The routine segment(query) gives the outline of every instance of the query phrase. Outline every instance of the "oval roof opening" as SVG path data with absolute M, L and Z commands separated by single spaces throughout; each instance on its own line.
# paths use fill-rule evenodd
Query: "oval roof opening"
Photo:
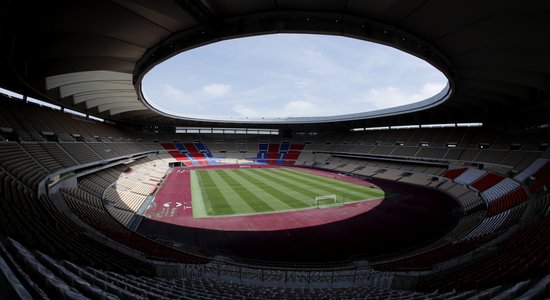
M 348 116 L 365 116 L 374 111 L 399 111 L 400 106 L 410 107 L 415 103 L 429 100 L 435 103 L 448 93 L 448 81 L 444 74 L 422 59 L 388 46 L 356 39 L 338 36 L 305 34 L 275 34 L 225 40 L 183 52 L 157 65 L 146 74 L 142 82 L 142 91 L 145 101 L 155 109 L 168 115 L 189 119 L 216 121 L 257 121 L 309 119 L 318 121 L 344 118 Z

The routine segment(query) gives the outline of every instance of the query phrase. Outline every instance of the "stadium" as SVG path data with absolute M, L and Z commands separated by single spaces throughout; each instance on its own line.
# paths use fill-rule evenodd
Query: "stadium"
M 550 297 L 550 62 L 550 4 L 546 1 L 452 1 L 448 0 L 338 1 L 115 0 L 49 1 L 3 1 L 0 7 L 0 278 L 2 299 L 544 299 Z M 423 60 L 445 76 L 448 84 L 433 96 L 411 104 L 325 116 L 261 117 L 220 119 L 181 115 L 158 107 L 143 93 L 145 74 L 178 55 L 230 40 L 282 34 L 329 35 L 388 46 Z M 218 106 L 193 98 L 189 106 Z

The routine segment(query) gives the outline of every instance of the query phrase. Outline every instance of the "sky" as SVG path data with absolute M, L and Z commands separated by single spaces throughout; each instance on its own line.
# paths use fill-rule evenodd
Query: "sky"
M 158 109 L 186 117 L 218 119 L 244 119 L 331 116 L 364 112 L 393 107 L 423 100 L 437 94 L 445 87 L 447 80 L 443 74 L 425 61 L 393 48 L 374 43 L 338 36 L 295 34 L 277 34 L 234 39 L 215 43 L 181 53 L 159 64 L 146 74 L 143 81 L 143 92 L 148 102 Z

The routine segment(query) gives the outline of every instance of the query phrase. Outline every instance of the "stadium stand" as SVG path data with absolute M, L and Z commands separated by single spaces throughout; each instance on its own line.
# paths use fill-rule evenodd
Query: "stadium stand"
M 454 178 L 454 181 L 461 184 L 466 185 L 468 185 L 475 181 L 486 174 L 486 171 L 482 170 L 469 168 L 464 172 L 458 176 Z
M 471 184 L 471 186 L 481 192 L 483 192 L 490 188 L 504 179 L 503 178 L 502 176 L 494 173 L 488 173 Z
M 488 207 L 487 216 L 489 217 L 518 205 L 526 201 L 528 196 L 527 192 L 522 188 L 520 187 L 496 199 L 489 203 Z
M 518 174 L 514 177 L 517 181 L 522 182 L 526 180 L 526 179 L 540 170 L 545 166 L 547 165 L 548 160 L 546 159 L 539 158 L 534 161 L 524 170 L 520 173 Z
M 194 160 L 198 162 L 199 165 L 206 165 L 207 163 L 205 160 L 205 156 L 196 148 L 195 144 L 191 143 L 185 143 L 184 146 L 186 150 L 187 150 L 189 154 Z
M 519 183 L 509 178 L 505 178 L 499 182 L 488 189 L 482 192 L 483 197 L 485 198 L 488 204 L 490 204 L 497 199 L 511 192 L 519 187 Z
M 19 299 L 545 299 L 550 296 L 550 140 L 548 114 L 549 100 L 547 52 L 549 31 L 547 5 L 544 1 L 470 3 L 451 1 L 338 2 L 286 1 L 81 1 L 77 2 L 8 1 L 0 7 L 0 87 L 0 143 L 0 298 Z M 184 50 L 230 38 L 278 32 L 335 34 L 373 41 L 403 50 L 429 62 L 448 77 L 448 86 L 436 96 L 441 102 L 421 102 L 408 106 L 326 119 L 302 118 L 219 121 L 174 118 L 154 111 L 140 93 L 143 75 L 161 61 Z M 426 224 L 431 217 L 445 219 L 450 225 L 444 229 L 426 226 L 401 239 L 431 238 L 373 257 L 360 255 L 319 264 L 264 261 L 237 257 L 231 249 L 207 248 L 210 241 L 229 237 L 228 231 L 206 230 L 205 248 L 196 248 L 161 235 L 145 235 L 135 231 L 173 165 L 186 170 L 224 163 L 297 166 L 387 186 L 432 196 L 432 205 L 445 207 L 447 215 L 436 213 L 422 201 L 404 193 L 382 199 L 370 212 L 379 212 L 396 225 L 384 228 L 372 220 L 369 224 L 382 236 L 389 232 L 403 233 L 404 213 L 389 213 L 383 208 L 392 207 L 418 212 L 416 222 Z M 304 240 L 313 241 L 329 233 L 354 236 L 354 244 L 371 242 L 354 231 L 339 230 L 340 221 L 313 230 Z M 256 233 L 258 242 L 242 245 L 252 253 L 269 240 L 266 233 Z M 266 135 L 240 134 L 235 129 L 248 127 L 276 130 Z M 179 126 L 204 127 L 211 133 L 175 133 Z M 233 134 L 215 133 L 212 126 L 232 128 Z M 290 259 L 296 254 L 287 249 L 276 249 L 283 258 Z M 339 245 L 327 243 L 318 252 L 340 250 Z M 186 238 L 199 240 L 196 229 L 188 229 Z M 362 225 L 357 216 L 346 220 Z M 34 96 L 49 103 L 37 105 Z M 285 239 L 299 230 L 287 230 Z M 311 185 L 320 188 L 322 183 L 310 181 Z M 398 238 L 386 244 L 399 244 Z
M 394 290 L 381 288 L 363 287 L 343 287 L 331 289 L 323 288 L 298 288 L 268 287 L 196 277 L 177 279 L 167 279 L 128 275 L 101 270 L 91 267 L 83 267 L 65 260 L 60 261 L 38 251 L 33 252 L 12 239 L 8 239 L 0 243 L 0 253 L 4 256 L 10 258 L 12 267 L 23 274 L 30 274 L 23 279 L 19 289 L 21 294 L 37 295 L 38 296 L 53 295 L 64 298 L 81 298 L 88 297 L 96 299 L 114 298 L 131 299 L 151 298 L 158 299 L 199 299 L 208 298 L 233 299 L 237 298 L 256 299 L 270 298 L 275 299 L 298 299 L 309 298 L 322 299 L 326 298 L 363 299 L 375 298 L 390 299 L 465 299 L 479 294 L 488 297 L 511 297 L 537 295 L 542 295 L 549 284 L 548 276 L 532 282 L 523 281 L 509 287 L 498 285 L 492 288 L 474 290 L 442 292 L 437 291 L 426 293 Z M 291 276 L 301 274 L 286 273 Z
M 143 240 L 126 231 L 123 225 L 129 225 L 144 199 L 133 202 L 131 194 L 145 198 L 156 184 L 150 184 L 151 178 L 159 182 L 167 171 L 166 166 L 161 169 L 152 166 L 152 162 L 158 160 L 175 161 L 170 152 L 177 148 L 173 143 L 159 144 L 156 149 L 166 149 L 166 153 L 131 164 L 125 167 L 117 166 L 91 173 L 79 179 L 78 188 L 65 189 L 63 193 L 69 208 L 81 220 L 118 243 L 126 245 L 156 259 L 181 259 L 189 261 L 190 257 L 186 254 L 167 254 L 166 250 L 158 250 L 159 245 L 151 240 L 144 244 Z M 460 173 L 454 177 L 455 182 L 450 181 L 442 182 L 435 181 L 437 188 L 450 194 L 460 202 L 464 211 L 472 211 L 483 202 L 476 192 L 467 188 L 467 183 L 472 183 L 472 187 L 477 187 L 490 202 L 486 217 L 477 226 L 470 222 L 468 226 L 460 225 L 464 228 L 474 228 L 470 231 L 463 229 L 461 234 L 454 234 L 454 242 L 407 259 L 415 264 L 400 262 L 390 263 L 392 269 L 422 268 L 464 255 L 493 240 L 496 234 L 505 230 L 517 222 L 524 210 L 524 206 L 517 206 L 526 201 L 527 192 L 515 181 L 496 174 L 475 169 L 462 169 Z M 302 157 L 317 163 L 321 162 L 323 167 L 396 181 L 428 186 L 434 183 L 433 178 L 434 174 L 449 176 L 449 171 L 443 169 L 402 162 L 387 162 L 375 160 L 336 158 L 329 154 L 310 155 L 301 152 L 297 161 Z M 40 160 L 29 159 L 36 165 L 32 169 L 41 170 L 33 183 L 27 179 L 24 183 L 36 186 L 36 181 L 49 172 L 82 163 L 101 161 L 107 158 L 98 154 L 94 149 L 108 149 L 100 145 L 90 146 L 80 142 L 63 143 L 49 142 L 29 143 L 1 142 L 8 152 L 22 153 L 22 160 L 28 159 L 30 154 Z M 109 143 L 109 150 L 123 152 L 122 147 L 128 148 L 125 153 L 156 148 L 148 145 L 140 147 L 126 143 L 114 144 Z M 6 168 L 12 169 L 11 162 L 17 164 L 17 160 L 10 160 Z M 542 171 L 537 174 L 536 169 L 531 175 L 541 176 Z M 427 259 L 421 257 L 430 257 L 429 261 L 424 263 Z M 107 202 L 101 200 L 104 195 Z M 266 151 L 270 150 L 266 143 Z M 45 151 L 45 146 L 51 151 Z M 27 174 L 25 171 L 17 174 Z M 155 245 L 144 246 L 148 243 Z M 95 220 L 104 220 L 99 223 Z M 286 150 L 292 149 L 290 145 Z M 53 158 L 55 152 L 57 159 Z
M 442 176 L 450 179 L 454 179 L 458 177 L 464 173 L 467 169 L 460 168 L 458 169 L 454 169 L 446 171 Z
M 165 149 L 169 151 L 167 152 L 177 160 L 180 161 L 185 161 L 189 159 L 184 155 L 181 153 L 179 149 L 177 149 L 175 145 L 171 143 L 161 143 L 160 145 Z
M 47 170 L 34 158 L 28 155 L 26 151 L 17 143 L 13 142 L 2 142 L 0 145 L 0 164 L 5 171 L 33 189 L 36 189 L 40 180 L 47 174 Z
M 544 242 L 548 235 L 548 217 L 544 217 L 515 232 L 499 244 L 500 245 L 499 252 L 482 262 L 476 264 L 462 270 L 449 277 L 441 277 L 438 281 L 445 282 L 446 286 L 451 289 L 460 286 L 474 287 L 485 280 L 495 283 L 502 284 L 507 274 L 513 274 L 517 277 L 526 270 L 531 269 L 544 270 L 549 261 L 547 258 L 548 254 L 547 248 L 549 243 Z M 528 279 L 518 294 L 523 293 L 532 283 Z M 542 280 L 543 284 L 547 284 L 547 278 Z M 474 268 L 483 272 L 473 272 Z M 535 290 L 540 289 L 535 282 Z M 514 255 L 519 252 L 524 255 Z M 510 295 L 514 298 L 518 295 Z

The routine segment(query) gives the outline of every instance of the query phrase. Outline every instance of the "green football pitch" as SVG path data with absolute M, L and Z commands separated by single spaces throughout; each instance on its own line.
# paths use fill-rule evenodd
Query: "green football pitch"
M 289 168 L 247 168 L 243 169 L 191 170 L 191 179 L 193 218 L 256 214 L 341 205 L 345 203 L 370 200 L 384 198 L 384 191 L 365 186 Z M 336 199 L 325 199 L 315 204 L 315 196 L 336 195 Z

